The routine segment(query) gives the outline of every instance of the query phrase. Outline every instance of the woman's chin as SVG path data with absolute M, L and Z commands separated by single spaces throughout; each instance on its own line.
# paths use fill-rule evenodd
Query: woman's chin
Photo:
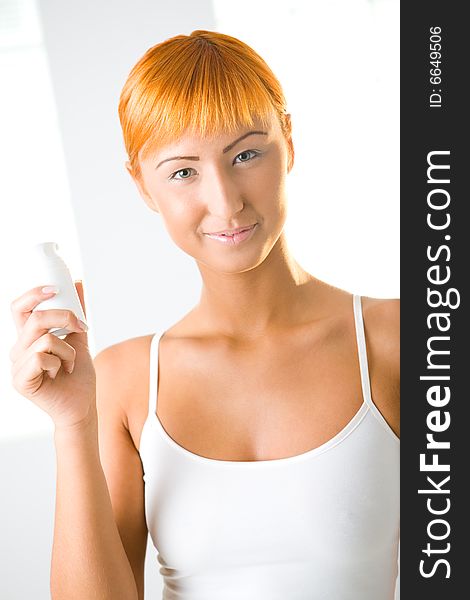
M 203 268 L 208 269 L 214 272 L 222 274 L 235 274 L 249 271 L 257 267 L 263 260 L 261 257 L 258 261 L 256 258 L 238 257 L 224 260 L 220 257 L 217 258 L 213 257 L 204 257 L 203 259 L 199 258 L 196 258 L 198 265 Z

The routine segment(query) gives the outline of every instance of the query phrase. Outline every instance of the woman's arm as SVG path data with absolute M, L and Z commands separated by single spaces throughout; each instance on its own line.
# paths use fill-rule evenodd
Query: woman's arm
M 145 504 L 143 468 L 140 456 L 130 431 L 129 423 L 141 409 L 147 410 L 149 389 L 149 342 L 152 336 L 142 336 L 120 342 L 103 350 L 95 357 L 94 362 L 97 378 L 97 401 L 99 420 L 99 446 L 100 458 L 110 495 L 115 521 L 136 581 L 139 600 L 144 599 L 144 570 L 148 536 L 148 531 L 145 516 Z
M 100 410 L 114 403 L 102 400 L 101 379 L 89 353 L 87 336 L 73 311 L 66 309 L 33 310 L 58 290 L 46 292 L 38 285 L 12 301 L 11 310 L 18 336 L 9 354 L 12 364 L 12 382 L 15 389 L 49 415 L 55 425 L 54 437 L 57 460 L 56 508 L 50 579 L 52 600 L 90 600 L 94 598 L 102 600 L 138 600 L 138 589 L 130 561 L 127 557 L 113 513 L 110 495 L 100 459 L 98 436 Z M 114 410 L 111 414 L 112 428 L 116 435 L 108 436 L 126 474 L 132 472 L 135 491 L 140 472 L 136 467 L 135 453 L 129 450 L 128 438 L 116 424 L 120 418 L 120 412 Z M 50 333 L 51 329 L 65 328 L 70 332 L 63 340 Z M 83 285 L 77 281 L 75 285 L 84 311 Z M 115 373 L 108 377 L 114 383 Z M 143 536 L 138 540 L 141 549 Z M 99 365 L 108 361 L 98 360 Z
M 148 341 L 145 336 L 118 343 L 100 352 L 93 360 L 96 376 L 96 411 L 87 427 L 76 431 L 56 430 L 55 436 L 58 466 L 56 519 L 51 584 L 54 600 L 66 600 L 99 598 L 103 600 L 144 600 L 144 568 L 148 534 L 145 519 L 144 486 L 142 464 L 128 428 L 128 405 L 138 405 L 142 398 L 147 407 L 149 358 Z
M 51 600 L 82 600 L 96 598 L 103 600 L 139 600 L 136 583 L 114 519 L 109 492 L 99 456 L 97 411 L 93 412 L 87 423 L 75 428 L 56 428 L 54 437 L 57 459 L 56 507 L 51 570 Z

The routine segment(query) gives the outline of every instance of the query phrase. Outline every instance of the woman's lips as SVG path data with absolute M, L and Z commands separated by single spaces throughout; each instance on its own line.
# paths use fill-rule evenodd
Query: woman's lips
M 226 234 L 212 234 L 208 233 L 204 234 L 209 238 L 220 242 L 227 245 L 236 245 L 240 243 L 249 239 L 252 235 L 256 228 L 258 224 L 256 223 L 250 227 L 237 232 L 232 235 Z

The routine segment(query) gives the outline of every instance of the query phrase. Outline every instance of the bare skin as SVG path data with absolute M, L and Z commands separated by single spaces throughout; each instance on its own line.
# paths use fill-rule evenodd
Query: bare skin
M 292 138 L 286 139 L 275 116 L 265 134 L 249 135 L 224 152 L 239 136 L 230 133 L 203 140 L 191 135 L 140 160 L 142 176 L 134 179 L 140 194 L 150 208 L 160 214 L 173 241 L 196 260 L 203 281 L 200 303 L 186 316 L 167 330 L 160 342 L 158 416 L 168 434 L 185 449 L 205 457 L 226 460 L 262 460 L 292 456 L 321 445 L 340 431 L 360 408 L 362 397 L 351 294 L 316 279 L 299 265 L 290 254 L 283 229 L 286 217 L 285 179 L 293 164 Z M 373 398 L 395 433 L 399 434 L 399 300 L 362 298 Z M 135 389 L 140 391 L 123 409 L 134 446 L 139 449 L 141 431 L 148 409 L 148 376 L 139 366 L 148 367 L 149 335 L 122 343 L 122 352 L 126 353 L 139 375 Z M 207 238 L 205 233 L 256 223 L 258 227 L 249 242 L 231 248 Z M 254 132 L 264 128 L 255 123 Z
M 324 301 L 318 307 L 312 302 L 305 308 L 304 321 L 283 330 L 275 330 L 256 344 L 215 335 L 204 330 L 195 310 L 164 333 L 160 341 L 159 364 L 158 417 L 167 433 L 181 446 L 197 455 L 220 460 L 269 460 L 297 455 L 325 443 L 343 428 L 363 403 L 351 295 L 318 282 L 305 297 L 320 285 Z M 399 436 L 399 351 L 398 334 L 394 337 L 399 317 L 398 300 L 363 298 L 363 311 L 373 400 L 394 432 Z M 137 450 L 148 409 L 148 380 L 150 336 L 142 336 L 119 344 L 124 362 L 126 354 L 132 364 L 134 394 L 124 407 L 126 425 Z

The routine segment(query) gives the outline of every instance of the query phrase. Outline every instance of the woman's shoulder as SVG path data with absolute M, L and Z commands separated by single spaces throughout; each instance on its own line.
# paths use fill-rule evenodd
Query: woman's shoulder
M 158 331 L 151 333 L 121 340 L 106 347 L 97 354 L 94 360 L 99 361 L 108 365 L 109 369 L 115 372 L 117 380 L 121 380 L 123 384 L 127 388 L 136 386 L 134 384 L 143 382 L 148 383 L 148 376 L 150 365 L 150 351 L 152 339 L 156 336 L 161 337 L 164 333 L 164 343 L 161 339 L 160 349 L 172 340 L 177 341 L 184 336 L 185 329 L 184 324 L 189 318 L 191 314 L 190 312 L 178 321 L 168 327 L 161 327 Z
M 116 342 L 105 347 L 96 354 L 94 361 L 103 364 L 114 371 L 118 377 L 121 373 L 122 376 L 128 378 L 129 372 L 123 373 L 123 370 L 127 371 L 126 367 L 130 367 L 130 372 L 135 374 L 140 365 L 145 369 L 145 365 L 140 364 L 146 361 L 145 355 L 148 353 L 153 334 L 149 334 L 140 336 L 126 339 Z
M 388 299 L 363 297 L 363 317 L 366 341 L 372 396 L 377 406 L 398 436 L 400 431 L 400 299 Z
M 400 300 L 396 298 L 389 299 L 366 297 L 362 297 L 362 303 L 364 327 L 366 331 L 366 336 L 370 337 L 370 343 L 375 347 L 375 351 L 390 361 L 399 361 L 400 335 Z
M 366 296 L 361 296 L 362 314 L 367 337 L 371 336 L 380 341 L 383 348 L 387 348 L 391 351 L 396 350 L 399 346 L 400 320 L 400 298 L 378 298 Z M 352 311 L 352 300 L 353 294 L 349 291 L 320 281 L 320 296 L 323 300 L 322 305 L 328 307 L 326 314 L 349 319 Z M 314 296 L 316 291 L 313 285 L 312 290 Z
M 361 296 L 361 304 L 369 366 L 371 362 L 378 364 L 384 369 L 391 370 L 394 374 L 399 375 L 400 327 L 400 300 L 396 298 L 378 298 L 366 296 Z M 327 291 L 324 305 L 329 306 L 332 315 L 340 317 L 343 322 L 350 321 L 352 310 L 352 294 L 345 290 L 331 286 L 323 286 Z
M 106 396 L 109 400 L 117 405 L 121 413 L 124 426 L 133 434 L 133 423 L 139 420 L 140 416 L 145 414 L 148 405 L 147 401 L 149 385 L 150 345 L 153 333 L 141 336 L 125 339 L 110 345 L 98 352 L 93 361 L 97 375 L 97 386 L 106 389 Z

